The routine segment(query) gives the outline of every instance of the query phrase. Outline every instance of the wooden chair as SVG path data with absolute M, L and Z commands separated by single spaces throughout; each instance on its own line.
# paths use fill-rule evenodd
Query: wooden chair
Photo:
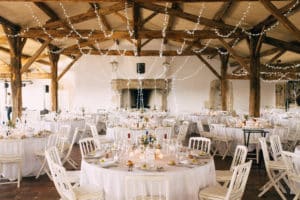
M 80 140 L 79 143 L 80 151 L 81 153 L 81 157 L 84 158 L 89 154 L 95 152 L 98 148 L 99 150 L 98 144 L 96 143 L 94 138 L 88 137 L 90 138 L 85 138 Z
M 54 146 L 49 148 L 45 151 L 45 155 L 49 168 L 51 168 L 51 163 L 54 163 L 58 165 L 63 166 L 62 163 L 61 158 L 58 151 L 57 147 Z M 79 185 L 80 177 L 80 171 L 76 170 L 78 171 L 66 171 L 67 178 L 70 183 Z M 51 172 L 51 169 L 50 170 Z
M 53 146 L 56 146 L 57 144 L 58 138 L 58 134 L 52 134 L 48 136 L 47 142 L 45 146 L 44 150 L 36 152 L 35 151 L 35 155 L 42 163 L 40 169 L 35 178 L 37 179 L 43 172 L 45 172 L 51 180 L 51 175 L 48 168 L 45 156 L 45 150 Z
M 176 140 L 181 143 L 183 143 L 185 141 L 188 130 L 188 126 L 189 126 L 188 124 L 184 124 L 179 126 L 179 131 L 177 137 L 177 139 Z
M 73 149 L 73 147 L 76 141 L 79 130 L 78 126 L 76 129 L 75 127 L 75 131 L 73 135 L 72 141 L 68 148 L 67 152 L 63 155 L 62 163 L 63 165 L 67 162 L 68 163 L 75 169 L 77 169 L 79 165 L 71 158 L 71 153 Z
M 219 182 L 223 182 L 225 187 L 226 186 L 227 186 L 232 177 L 234 169 L 237 166 L 244 163 L 246 159 L 248 151 L 247 147 L 243 145 L 238 145 L 235 150 L 235 151 L 231 165 L 229 170 L 216 170 L 216 180 Z
M 270 160 L 270 158 L 267 146 L 266 139 L 262 137 L 258 139 L 260 140 L 259 141 L 262 149 L 265 166 L 266 170 L 269 180 L 265 185 L 260 188 L 261 192 L 259 193 L 258 197 L 260 197 L 273 187 L 277 192 L 281 198 L 281 199 L 286 200 L 286 198 L 283 194 L 281 190 L 285 191 L 286 192 L 282 185 L 281 186 L 280 180 L 281 180 L 286 177 L 287 174 L 285 164 L 281 161 L 274 161 Z
M 295 194 L 294 200 L 300 199 L 300 155 L 291 152 L 283 151 L 282 150 L 282 154 L 283 160 L 287 169 L 287 173 L 289 181 L 289 185 L 292 192 L 293 191 Z
M 209 155 L 210 154 L 211 144 L 211 140 L 207 138 L 203 137 L 190 137 L 188 147 L 191 149 L 199 150 L 203 152 L 204 152 Z
M 226 159 L 225 158 L 229 152 L 232 144 L 232 140 L 227 134 L 226 128 L 224 124 L 211 124 L 210 127 L 210 131 L 212 134 L 212 139 L 214 143 L 214 147 L 213 156 L 217 155 L 218 151 L 222 158 L 222 159 Z M 224 146 L 225 144 L 225 150 L 223 154 L 220 153 L 218 147 L 223 144 Z
M 102 200 L 104 199 L 104 195 L 103 191 L 100 190 L 89 185 L 88 187 L 76 186 L 78 185 L 72 186 L 68 178 L 65 168 L 60 165 L 53 162 L 52 162 L 50 158 L 49 159 L 51 168 L 50 166 L 51 173 L 53 177 L 53 181 L 55 185 L 55 187 L 61 198 L 61 199 L 72 200 L 88 200 L 93 199 L 98 200 Z
M 170 200 L 169 195 L 169 182 L 167 178 L 167 177 L 159 175 L 137 175 L 133 176 L 126 176 L 125 179 L 125 200 Z
M 17 187 L 19 188 L 22 177 L 22 163 L 23 149 L 23 145 L 21 140 L 13 140 L 10 139 L 6 140 L 0 140 L 0 145 L 4 151 L 1 152 L 0 157 L 0 181 L 1 179 L 0 185 L 5 184 L 12 184 L 17 183 Z M 2 173 L 2 165 L 6 165 L 7 164 L 16 164 L 18 168 L 18 173 L 17 180 L 15 181 L 11 181 L 7 178 L 1 175 Z M 11 152 L 11 148 L 13 145 L 14 150 L 12 151 Z
M 199 191 L 199 199 L 202 200 L 238 200 L 242 199 L 251 167 L 252 161 L 249 161 L 249 162 L 239 165 L 234 168 L 233 174 L 228 189 L 219 185 L 209 187 Z
M 272 135 L 269 137 L 271 149 L 273 159 L 276 161 L 277 161 L 281 160 L 282 156 L 282 154 L 281 156 L 283 150 L 282 145 L 280 138 L 280 136 L 278 135 Z

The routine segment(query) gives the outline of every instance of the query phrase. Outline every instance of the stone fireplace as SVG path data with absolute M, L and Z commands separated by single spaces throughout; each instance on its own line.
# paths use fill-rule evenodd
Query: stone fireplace
M 170 89 L 171 84 L 171 80 L 159 79 L 144 79 L 140 80 L 136 79 L 113 79 L 111 83 L 112 85 L 113 95 L 112 99 L 115 107 L 118 108 L 139 108 L 141 107 L 153 109 L 153 108 L 161 110 L 167 110 L 167 96 Z

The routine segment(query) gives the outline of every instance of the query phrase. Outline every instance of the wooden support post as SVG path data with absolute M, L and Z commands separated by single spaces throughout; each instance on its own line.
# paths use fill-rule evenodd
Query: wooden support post
M 249 115 L 255 117 L 260 117 L 260 70 L 261 66 L 260 59 L 260 51 L 262 43 L 262 39 L 263 35 L 259 36 L 253 36 L 249 39 L 248 39 L 250 51 L 250 86 L 249 107 Z
M 21 73 L 22 65 L 21 61 L 22 55 L 22 50 L 26 41 L 27 40 L 20 38 L 22 37 L 9 37 L 8 35 L 8 41 L 10 48 L 10 55 L 11 77 L 11 90 L 12 96 L 12 119 L 14 122 L 16 118 L 22 116 L 22 78 Z M 18 31 L 4 27 L 3 27 L 7 35 L 11 34 L 14 35 L 18 34 Z
M 52 111 L 57 112 L 58 108 L 58 70 L 57 70 L 59 58 L 60 54 L 56 54 L 52 52 L 58 50 L 57 48 L 52 46 L 53 45 L 49 45 L 49 51 L 50 49 L 49 55 L 49 59 L 51 63 L 51 100 L 52 104 L 51 109 Z
M 223 112 L 228 110 L 227 106 L 229 104 L 227 103 L 228 97 L 228 86 L 227 73 L 229 57 L 229 54 L 224 54 L 220 53 L 219 56 L 220 56 L 221 66 L 221 104 Z M 226 50 L 224 49 L 220 51 L 226 53 Z

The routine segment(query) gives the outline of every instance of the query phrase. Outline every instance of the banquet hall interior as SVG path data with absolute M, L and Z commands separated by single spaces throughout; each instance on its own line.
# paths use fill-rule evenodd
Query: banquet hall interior
M 295 200 L 300 199 L 300 7 L 300 0 L 22 0 L 0 0 L 0 200 L 52 199 L 75 200 L 236 200 Z

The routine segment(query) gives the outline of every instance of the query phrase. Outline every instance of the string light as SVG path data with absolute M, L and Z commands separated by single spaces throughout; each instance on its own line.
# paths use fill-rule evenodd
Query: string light
M 226 34 L 225 35 L 221 34 L 217 28 L 214 29 L 215 32 L 219 37 L 226 38 L 230 37 L 233 33 L 234 34 L 244 21 L 249 13 L 252 3 L 250 2 L 249 1 L 247 9 L 243 12 L 242 16 L 238 23 L 237 23 L 233 29 Z
M 129 35 L 132 37 L 134 33 L 134 30 L 131 30 L 129 19 L 128 14 L 127 10 L 128 12 L 128 3 L 129 2 L 125 1 L 125 6 L 124 11 L 126 19 L 127 25 L 126 23 L 127 27 L 126 25 Z
M 115 33 L 113 32 L 115 31 L 111 30 L 110 34 L 106 34 L 108 33 L 104 30 L 103 25 L 103 23 L 101 19 L 100 18 L 99 13 L 98 15 L 97 4 L 95 3 L 93 3 L 94 7 L 93 5 L 95 14 L 97 17 L 97 22 L 100 29 L 103 33 L 105 37 L 106 38 L 110 37 Z
M 197 18 L 197 22 L 194 27 L 192 31 L 186 29 L 185 31 L 189 34 L 192 35 L 194 35 L 195 31 L 199 29 L 198 28 L 200 24 L 201 17 L 204 11 L 205 7 L 205 3 L 202 3 L 201 6 L 201 10 L 200 8 L 199 13 Z

